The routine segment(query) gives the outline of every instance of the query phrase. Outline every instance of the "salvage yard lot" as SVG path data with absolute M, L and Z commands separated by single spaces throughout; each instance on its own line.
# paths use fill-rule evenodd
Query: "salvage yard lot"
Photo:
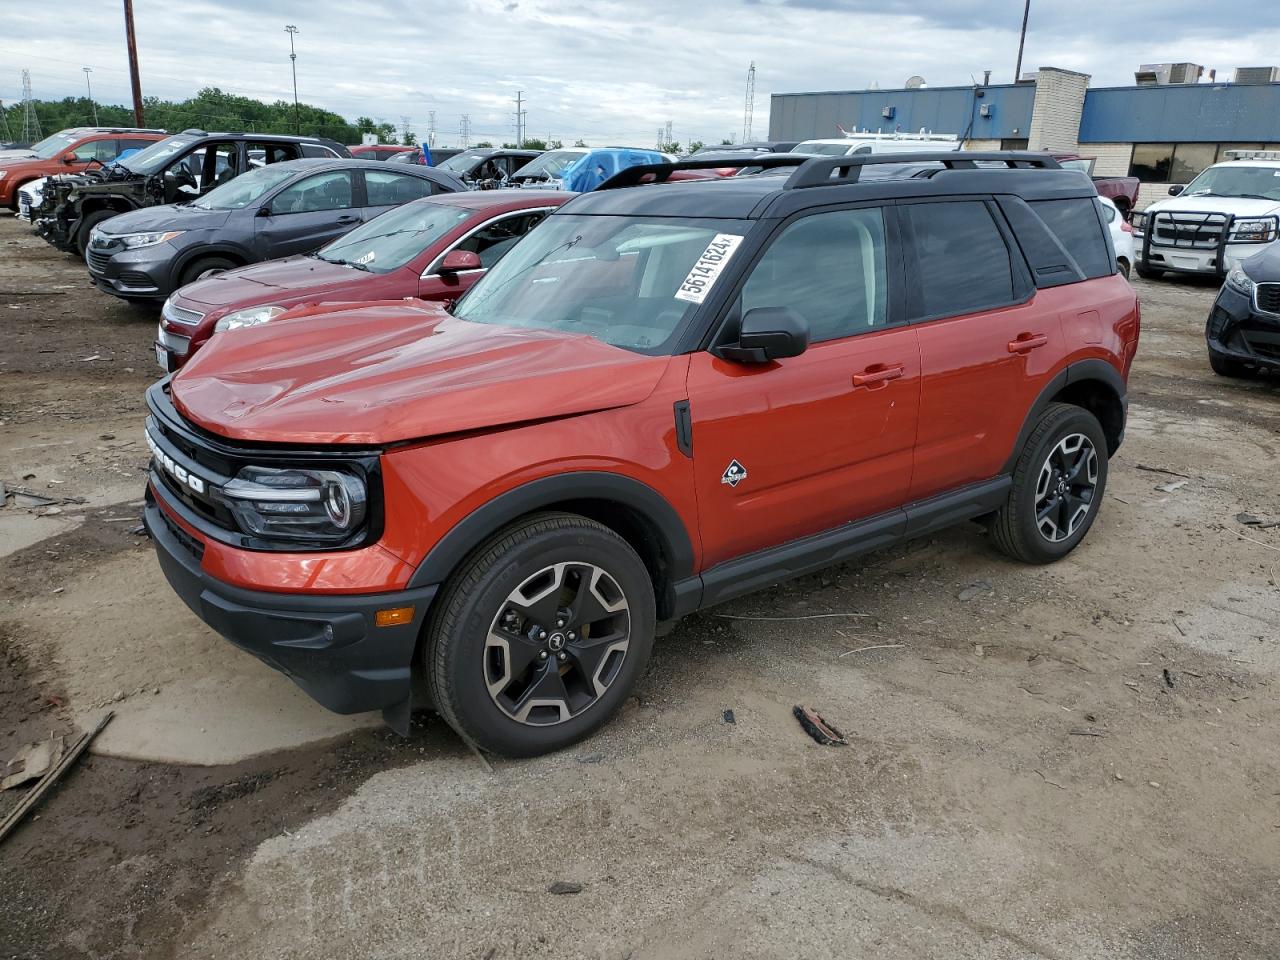
M 0 760 L 24 742 L 117 712 L 114 722 L 39 811 L 0 847 L 0 957 L 626 957 L 1273 958 L 1280 938 L 1280 708 L 1280 529 L 1241 525 L 1238 513 L 1280 521 L 1280 383 L 1227 381 L 1209 373 L 1201 332 L 1213 289 L 1197 282 L 1140 283 L 1145 331 L 1131 382 L 1129 435 L 1113 466 L 1105 507 L 1084 545 L 1055 567 L 1022 567 L 999 556 L 972 525 L 878 554 L 690 617 L 661 639 L 636 699 L 595 738 L 560 754 L 529 761 L 479 760 L 436 718 L 423 715 L 403 741 L 367 717 L 337 718 L 294 691 L 288 681 L 212 635 L 168 589 L 136 524 L 145 468 L 142 391 L 156 376 L 151 345 L 157 317 L 92 291 L 82 268 L 6 216 L 0 218 L 0 477 L 11 493 L 0 517 Z M 849 737 L 849 747 L 818 747 L 790 716 L 795 703 L 812 704 Z

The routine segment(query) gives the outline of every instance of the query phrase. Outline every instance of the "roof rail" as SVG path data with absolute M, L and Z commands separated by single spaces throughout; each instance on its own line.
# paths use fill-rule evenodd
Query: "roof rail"
M 879 164 L 913 164 L 939 162 L 948 170 L 979 169 L 977 163 L 1002 163 L 1008 168 L 1061 169 L 1061 165 L 1047 154 L 1028 151 L 948 151 L 944 152 L 902 152 L 835 157 L 811 157 L 788 178 L 782 189 L 796 189 L 856 183 L 864 166 Z
M 596 191 L 629 187 L 649 182 L 658 183 L 666 182 L 672 173 L 681 170 L 706 170 L 730 168 L 736 165 L 723 159 L 685 160 L 664 163 L 638 165 L 626 168 L 615 174 L 598 187 Z M 790 154 L 764 154 L 740 158 L 746 161 L 738 165 L 765 169 L 788 166 L 800 166 L 810 159 L 812 155 Z

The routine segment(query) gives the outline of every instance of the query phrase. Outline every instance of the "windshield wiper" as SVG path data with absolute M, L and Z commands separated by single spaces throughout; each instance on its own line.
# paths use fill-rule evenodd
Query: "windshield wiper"
M 1280 202 L 1280 201 L 1275 198 L 1257 194 L 1247 193 L 1239 193 L 1232 196 L 1239 198 L 1256 199 L 1272 202 Z
M 322 256 L 318 252 L 307 255 L 332 264 L 345 266 L 360 270 L 364 272 L 372 272 L 366 264 L 355 261 L 351 261 L 339 258 L 331 259 Z

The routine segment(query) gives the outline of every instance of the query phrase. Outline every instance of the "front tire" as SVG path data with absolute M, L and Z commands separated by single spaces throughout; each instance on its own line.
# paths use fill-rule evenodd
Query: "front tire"
M 1132 269 L 1129 261 L 1125 258 L 1122 257 L 1117 259 L 1117 263 L 1119 271 L 1126 280 L 1130 279 Z
M 623 704 L 643 672 L 653 645 L 655 614 L 653 585 L 646 567 L 630 545 L 610 529 L 583 516 L 549 512 L 518 521 L 477 549 L 446 584 L 427 627 L 423 666 L 433 701 L 441 715 L 460 735 L 482 749 L 509 756 L 532 756 L 563 748 L 592 734 Z
M 91 232 L 97 225 L 117 215 L 118 211 L 112 210 L 98 210 L 83 217 L 79 226 L 75 241 L 76 248 L 83 259 L 86 255 Z
M 1014 469 L 1012 486 L 1005 504 L 997 512 L 990 528 L 995 545 L 1008 556 L 1026 563 L 1046 564 L 1063 558 L 1081 542 L 1096 517 L 1104 495 L 1108 469 L 1106 437 L 1098 420 L 1088 410 L 1068 404 L 1053 403 L 1043 412 L 1024 445 Z
M 1135 266 L 1135 271 L 1139 277 L 1145 280 L 1157 280 L 1163 277 L 1165 271 L 1149 268 L 1140 264 Z
M 233 261 L 225 257 L 212 256 L 199 258 L 184 268 L 179 279 L 179 287 L 184 286 L 220 272 L 234 268 L 237 264 Z

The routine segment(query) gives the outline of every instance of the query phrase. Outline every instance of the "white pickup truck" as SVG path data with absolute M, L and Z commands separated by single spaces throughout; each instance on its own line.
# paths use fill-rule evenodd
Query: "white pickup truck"
M 1280 238 L 1280 151 L 1228 151 L 1229 161 L 1209 166 L 1188 185 L 1170 187 L 1170 199 L 1157 201 L 1133 216 L 1137 274 L 1148 279 L 1157 278 L 1167 271 L 1223 276 L 1243 260 L 1253 257 Z

